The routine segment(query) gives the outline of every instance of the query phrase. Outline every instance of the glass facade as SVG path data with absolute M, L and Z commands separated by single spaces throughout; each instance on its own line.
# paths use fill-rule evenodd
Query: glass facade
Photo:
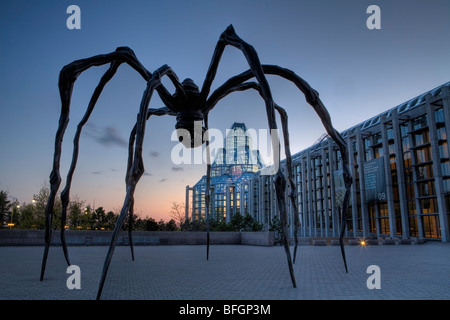
M 450 128 L 450 81 L 341 133 L 347 144 L 353 181 L 346 225 L 346 237 L 424 238 L 433 240 L 450 241 L 450 152 L 447 138 Z M 343 185 L 341 155 L 335 143 L 330 138 L 325 138 L 309 148 L 293 155 L 292 160 L 295 187 L 294 194 L 298 212 L 294 212 L 293 207 L 287 202 L 290 213 L 290 231 L 293 232 L 292 215 L 298 215 L 301 221 L 299 236 L 338 237 L 341 221 L 340 214 L 344 190 Z M 260 175 L 258 171 L 262 166 L 256 153 L 251 152 L 251 142 L 242 129 L 226 142 L 226 148 L 234 151 L 219 153 L 213 166 L 212 182 L 214 199 L 212 210 L 221 219 L 227 219 L 228 210 L 247 212 L 264 224 L 277 213 L 276 197 L 272 177 Z M 194 188 L 193 196 L 195 205 L 193 219 L 204 217 L 204 204 L 205 180 L 204 176 Z M 284 161 L 281 166 L 287 175 Z
M 244 123 L 234 123 L 228 132 L 223 144 L 225 147 L 219 150 L 211 166 L 211 179 L 210 186 L 211 198 L 209 212 L 211 218 L 220 221 L 231 217 L 234 213 L 239 212 L 243 214 L 249 212 L 249 206 L 250 198 L 248 188 L 248 182 L 258 170 L 265 166 L 258 151 L 254 150 L 251 136 L 247 133 L 247 129 Z M 192 213 L 192 220 L 203 220 L 206 216 L 205 196 L 206 188 L 206 176 L 204 176 L 193 186 Z

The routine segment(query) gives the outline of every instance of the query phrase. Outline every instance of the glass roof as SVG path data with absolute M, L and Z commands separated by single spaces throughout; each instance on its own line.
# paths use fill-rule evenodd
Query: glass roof
M 228 131 L 223 143 L 224 147 L 219 149 L 211 166 L 211 186 L 214 186 L 215 193 L 225 193 L 227 182 L 236 184 L 238 193 L 240 190 L 240 182 L 248 180 L 257 171 L 265 167 L 265 165 L 259 152 L 253 148 L 253 141 L 252 137 L 248 132 L 244 123 L 239 123 L 235 122 Z M 195 184 L 194 188 L 200 188 L 204 189 L 206 185 L 206 176 L 204 176 Z
M 426 97 L 429 93 L 433 97 L 439 96 L 443 92 L 443 88 L 448 87 L 450 90 L 450 81 L 446 83 L 411 99 L 401 104 L 382 113 L 371 118 L 348 129 L 340 133 L 345 138 L 349 133 L 353 133 L 358 127 L 362 130 L 364 130 L 379 124 L 382 120 L 390 118 L 393 110 L 397 110 L 398 114 L 403 113 L 419 106 L 424 103 L 425 103 Z M 325 139 L 324 139 L 308 148 L 301 151 L 291 156 L 293 161 L 301 156 L 305 152 L 313 152 L 321 148 L 324 143 L 328 143 L 329 136 Z M 285 159 L 282 160 L 282 164 L 285 163 Z

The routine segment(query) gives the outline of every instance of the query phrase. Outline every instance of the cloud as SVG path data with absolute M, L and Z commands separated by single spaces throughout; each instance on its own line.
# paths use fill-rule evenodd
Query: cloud
M 121 137 L 119 132 L 116 128 L 109 126 L 104 129 L 104 130 L 103 134 L 98 138 L 98 142 L 106 146 L 116 146 L 123 147 L 127 148 L 128 144 L 125 139 Z
M 182 171 L 185 169 L 182 167 L 172 167 L 171 170 L 172 171 L 176 172 L 178 171 Z
M 91 174 L 98 175 L 100 175 L 106 173 L 106 174 L 110 172 L 119 172 L 119 170 L 114 168 L 109 169 L 111 170 L 100 170 L 92 171 Z
M 156 151 L 151 151 L 150 154 L 151 156 L 156 158 L 159 157 L 160 153 Z
M 114 126 L 108 126 L 102 129 L 100 129 L 93 124 L 89 122 L 86 126 L 86 134 L 93 139 L 104 146 L 111 147 L 115 146 L 128 148 L 128 144 L 126 140 L 121 136 L 119 131 Z
M 147 172 L 143 172 L 145 173 L 142 175 L 147 176 L 152 176 L 152 174 Z
M 164 178 L 159 181 L 161 183 L 167 180 L 167 178 Z

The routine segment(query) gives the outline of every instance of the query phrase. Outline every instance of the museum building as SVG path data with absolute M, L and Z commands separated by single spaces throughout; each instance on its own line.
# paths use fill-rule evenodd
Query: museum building
M 250 204 L 254 202 L 253 192 L 249 190 L 249 182 L 255 179 L 259 170 L 265 167 L 259 151 L 254 148 L 252 136 L 248 134 L 245 124 L 235 122 L 228 131 L 223 143 L 223 148 L 218 149 L 217 153 L 211 166 L 210 217 L 217 220 L 224 219 L 229 222 L 232 216 L 240 211 L 240 203 L 242 198 L 245 207 L 244 211 L 253 214 L 257 208 L 250 208 Z M 192 191 L 191 210 L 191 220 L 200 220 L 204 219 L 206 214 L 205 205 L 206 176 L 203 176 L 192 188 L 186 187 L 186 216 L 187 220 L 189 216 L 190 199 L 189 192 Z M 252 196 L 253 201 L 249 200 Z
M 448 138 L 450 131 L 450 81 L 440 86 L 422 94 L 346 130 L 340 133 L 347 143 L 353 181 L 345 237 L 366 238 L 376 237 L 397 238 L 420 238 L 450 242 L 450 162 Z M 261 175 L 260 170 L 265 167 L 258 152 L 252 149 L 251 137 L 247 135 L 245 124 L 234 123 L 230 134 L 225 139 L 223 152 L 218 152 L 211 168 L 211 217 L 228 221 L 238 212 L 242 214 L 248 213 L 266 226 L 277 213 L 277 201 L 273 182 L 274 176 Z M 326 135 L 314 145 L 293 155 L 292 160 L 298 213 L 294 211 L 288 200 L 290 234 L 293 235 L 293 215 L 298 214 L 300 220 L 299 237 L 338 237 L 340 226 L 340 207 L 343 197 L 342 163 L 340 153 L 334 141 Z M 206 176 L 192 187 L 186 186 L 186 217 L 192 220 L 205 219 L 205 204 Z M 286 172 L 286 164 L 283 160 L 280 167 Z

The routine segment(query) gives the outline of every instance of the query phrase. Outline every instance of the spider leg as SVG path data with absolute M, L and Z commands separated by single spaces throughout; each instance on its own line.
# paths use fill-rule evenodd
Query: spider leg
M 129 177 L 133 163 L 134 148 L 135 138 L 136 140 L 137 123 L 136 123 L 133 128 L 130 134 L 128 150 L 128 158 L 126 174 L 125 180 L 126 186 L 129 179 Z M 132 261 L 134 261 L 134 251 L 132 235 L 132 225 L 134 209 L 134 197 L 132 197 L 128 214 L 129 218 L 128 233 L 130 249 L 131 251 Z
M 293 263 L 295 264 L 298 245 L 298 229 L 299 225 L 298 210 L 297 202 L 295 196 L 294 190 L 296 190 L 293 177 L 292 166 L 292 157 L 290 149 L 289 133 L 288 128 L 288 117 L 287 113 L 285 109 L 276 104 L 275 108 L 279 113 L 281 118 L 283 135 L 284 139 L 284 143 L 286 158 L 286 166 L 288 174 L 288 180 L 290 189 L 288 194 L 291 201 L 291 205 L 293 206 L 294 218 L 294 246 Z
M 221 35 L 218 41 L 213 54 L 213 57 L 206 75 L 200 95 L 201 95 L 203 101 L 206 101 L 213 81 L 217 72 L 218 66 L 223 53 L 226 46 L 229 45 L 233 46 L 242 51 L 250 67 L 251 73 L 258 81 L 261 87 L 261 89 L 266 106 L 267 115 L 270 129 L 276 129 L 276 124 L 274 110 L 273 101 L 269 85 L 266 78 L 256 51 L 253 47 L 240 38 L 236 34 L 232 25 L 230 25 Z M 208 109 L 208 103 L 203 107 Z
M 132 261 L 134 261 L 134 250 L 132 236 L 132 228 L 134 212 L 134 197 L 132 197 L 131 200 L 130 207 L 128 215 L 128 233 L 130 249 L 131 251 Z
M 339 237 L 342 256 L 346 272 L 348 272 L 345 253 L 343 237 L 345 232 L 348 211 L 350 192 L 350 188 L 353 180 L 350 172 L 347 145 L 345 141 L 337 130 L 333 127 L 330 115 L 320 99 L 318 92 L 313 89 L 305 80 L 301 78 L 292 71 L 275 65 L 261 65 L 265 74 L 270 74 L 282 77 L 295 84 L 300 91 L 305 95 L 306 100 L 313 108 L 321 120 L 328 134 L 334 141 L 338 145 L 341 155 L 343 167 L 343 177 L 346 190 L 341 211 L 341 228 Z M 240 74 L 231 78 L 213 92 L 207 101 L 204 112 L 209 112 L 221 97 L 225 95 L 230 88 L 235 87 L 254 77 L 252 70 L 248 70 Z
M 46 216 L 45 246 L 43 259 L 42 263 L 40 280 L 43 280 L 49 248 L 51 240 L 52 222 L 52 217 L 54 209 L 54 204 L 61 180 L 59 169 L 63 136 L 69 121 L 70 101 L 74 83 L 79 74 L 91 66 L 86 59 L 83 63 L 79 60 L 62 69 L 60 74 L 59 85 L 62 106 L 60 119 L 55 141 L 55 150 L 53 164 L 53 169 L 50 176 L 50 193 L 45 212 Z M 78 125 L 74 138 L 74 147 L 71 165 L 68 173 L 66 185 L 61 194 L 62 209 L 61 214 L 61 242 L 67 264 L 70 265 L 70 262 L 65 237 L 65 226 L 67 213 L 67 209 L 69 202 L 70 187 L 78 156 L 79 146 L 79 140 L 83 126 L 87 122 L 104 87 L 109 80 L 113 77 L 121 63 L 112 59 L 102 64 L 111 63 L 110 67 L 101 79 L 92 96 L 85 114 L 83 118 Z M 100 65 L 100 61 L 95 61 L 94 65 Z M 99 60 L 97 55 L 94 60 Z
M 277 198 L 277 202 L 279 210 L 279 214 L 282 225 L 281 239 L 283 244 L 288 258 L 288 265 L 292 280 L 293 286 L 295 288 L 297 288 L 295 278 L 293 275 L 294 273 L 292 260 L 291 262 L 290 258 L 289 241 L 288 237 L 287 222 L 286 196 L 286 179 L 283 173 L 279 170 L 276 177 L 275 182 L 275 187 Z
M 281 119 L 286 159 L 286 164 L 288 175 L 288 179 L 290 188 L 290 192 L 288 194 L 291 201 L 291 205 L 293 206 L 294 218 L 294 241 L 295 243 L 294 248 L 293 263 L 295 264 L 298 245 L 298 229 L 299 225 L 298 212 L 298 208 L 294 193 L 295 187 L 293 178 L 292 165 L 292 158 L 290 148 L 289 134 L 288 127 L 288 117 L 287 112 L 283 108 L 276 104 L 273 105 L 279 114 Z M 238 84 L 228 87 L 226 91 L 224 90 L 220 91 L 220 95 L 216 95 L 216 96 L 213 100 L 209 100 L 208 107 L 212 109 L 218 101 L 222 99 L 229 94 L 233 92 L 246 90 L 251 89 L 257 90 L 262 97 L 261 87 L 257 83 L 253 82 L 247 82 Z
M 271 130 L 271 138 L 273 131 L 277 129 L 277 125 L 275 115 L 274 103 L 268 82 L 266 78 L 256 50 L 250 45 L 243 40 L 236 34 L 231 24 L 221 35 L 214 51 L 212 60 L 210 65 L 200 94 L 203 101 L 207 101 L 206 98 L 208 96 L 213 79 L 214 80 L 220 60 L 226 46 L 230 45 L 242 51 L 250 67 L 251 72 L 260 85 L 262 96 L 265 102 L 269 129 Z M 291 279 L 294 287 L 296 287 L 295 275 L 294 275 L 291 255 L 289 247 L 288 239 L 285 233 L 287 228 L 285 224 L 282 230 L 282 238 L 286 253 Z M 278 139 L 272 139 L 272 148 L 275 155 L 274 162 L 278 181 L 284 180 L 284 176 L 278 167 L 280 160 L 280 156 L 279 152 L 280 148 Z M 277 195 L 281 196 L 282 192 L 281 187 L 283 183 L 275 183 Z M 286 207 L 278 205 L 280 216 L 286 216 Z M 206 103 L 203 110 L 207 110 L 208 106 Z M 281 220 L 286 224 L 286 218 Z
M 341 155 L 343 166 L 343 176 L 344 184 L 346 189 L 341 210 L 341 227 L 339 239 L 342 256 L 346 273 L 348 273 L 348 269 L 346 259 L 343 239 L 345 232 L 347 221 L 350 192 L 350 188 L 352 183 L 352 178 L 349 167 L 348 147 L 346 142 L 337 130 L 333 127 L 330 115 L 321 100 L 320 100 L 318 92 L 311 88 L 309 84 L 290 70 L 278 67 L 279 66 L 263 66 L 264 72 L 268 74 L 276 74 L 289 80 L 295 84 L 305 95 L 306 100 L 314 109 L 320 118 L 328 134 L 338 146 Z
M 86 112 L 84 116 L 78 125 L 77 130 L 74 137 L 74 144 L 72 160 L 71 165 L 69 171 L 67 175 L 66 185 L 61 194 L 61 201 L 62 205 L 61 216 L 61 241 L 66 260 L 68 265 L 70 265 L 69 257 L 66 244 L 65 237 L 65 226 L 67 213 L 67 209 L 69 202 L 69 197 L 71 184 L 77 161 L 78 157 L 79 149 L 79 142 L 82 129 L 88 120 L 103 89 L 107 82 L 113 77 L 117 70 L 120 64 L 113 62 L 108 70 L 104 75 L 96 88 L 92 97 L 90 101 Z
M 156 72 L 148 82 L 142 99 L 139 114 L 138 112 L 135 134 L 135 138 L 133 157 L 131 164 L 129 160 L 126 182 L 126 194 L 123 206 L 120 213 L 113 232 L 110 243 L 109 248 L 104 264 L 97 294 L 97 300 L 100 299 L 107 273 L 115 248 L 118 235 L 127 215 L 131 212 L 134 199 L 134 193 L 138 182 L 145 171 L 144 167 L 142 154 L 143 146 L 143 141 L 145 132 L 146 122 L 149 116 L 149 111 L 147 108 L 150 102 L 153 91 L 161 84 L 160 80 L 165 71 L 163 68 Z
M 136 137 L 137 123 L 136 123 L 133 128 L 130 134 L 128 150 L 128 158 L 126 174 L 125 180 L 126 184 L 130 176 L 131 170 L 133 164 L 134 154 L 134 145 Z M 128 214 L 129 218 L 128 223 L 128 233 L 130 248 L 131 249 L 132 261 L 134 261 L 134 252 L 132 236 L 132 228 L 133 218 L 134 210 L 133 212 L 134 204 L 134 196 L 131 201 L 130 210 Z M 176 112 L 172 111 L 166 107 L 155 109 L 149 108 L 147 111 L 147 120 L 153 115 L 160 116 L 167 115 L 176 116 Z
M 91 67 L 111 63 L 110 69 L 106 72 L 93 94 L 87 111 L 83 119 L 78 126 L 76 135 L 74 139 L 74 150 L 71 167 L 68 176 L 68 182 L 65 189 L 61 194 L 61 198 L 63 206 L 61 224 L 61 239 L 63 248 L 67 263 L 70 265 L 64 233 L 64 227 L 70 190 L 70 184 L 75 167 L 78 153 L 78 142 L 82 127 L 87 120 L 104 86 L 111 78 L 115 73 L 118 67 L 122 62 L 126 62 L 140 73 L 144 78 L 150 75 L 142 66 L 130 49 L 118 48 L 115 52 L 105 55 L 99 55 L 91 58 L 78 60 L 66 66 L 61 70 L 59 78 L 59 88 L 61 100 L 61 112 L 58 129 L 56 134 L 53 167 L 50 177 L 50 193 L 45 210 L 46 220 L 45 244 L 40 280 L 43 280 L 49 248 L 51 240 L 52 222 L 52 218 L 57 191 L 61 182 L 61 178 L 59 170 L 63 137 L 69 121 L 70 103 L 74 84 L 78 76 L 84 71 Z
M 115 51 L 108 54 L 99 55 L 84 59 L 77 60 L 65 66 L 61 71 L 59 77 L 59 87 L 61 102 L 61 111 L 58 128 L 55 139 L 55 145 L 52 171 L 50 175 L 50 192 L 45 211 L 46 220 L 45 243 L 40 279 L 42 281 L 44 277 L 45 270 L 52 233 L 52 222 L 55 200 L 61 182 L 60 169 L 60 163 L 63 137 L 69 121 L 70 107 L 72 93 L 75 81 L 81 73 L 94 66 L 104 65 L 109 63 L 110 67 L 103 77 L 92 95 L 88 108 L 83 119 L 78 126 L 74 141 L 74 149 L 71 166 L 67 178 L 67 183 L 65 188 L 61 194 L 62 205 L 61 224 L 61 239 L 63 249 L 67 263 L 70 264 L 65 238 L 64 227 L 66 220 L 66 214 L 69 201 L 70 187 L 73 173 L 75 169 L 78 155 L 78 150 L 79 138 L 82 128 L 87 121 L 105 85 L 115 74 L 120 64 L 125 63 L 132 67 L 147 81 L 152 77 L 151 73 L 146 70 L 139 61 L 132 50 L 126 47 L 119 47 Z M 172 104 L 171 96 L 161 84 L 156 89 L 164 103 L 170 108 Z M 168 74 L 172 73 L 171 69 L 167 66 L 163 66 L 160 70 Z
M 210 235 L 210 217 L 209 213 L 210 205 L 210 199 L 211 177 L 211 161 L 209 147 L 210 139 L 209 141 L 209 136 L 205 137 L 206 143 L 207 166 L 206 179 L 205 202 L 205 214 L 206 222 L 207 236 L 206 240 L 207 244 L 207 248 L 206 259 L 209 260 Z M 205 131 L 206 135 L 208 131 L 208 114 L 205 114 L 204 119 Z

